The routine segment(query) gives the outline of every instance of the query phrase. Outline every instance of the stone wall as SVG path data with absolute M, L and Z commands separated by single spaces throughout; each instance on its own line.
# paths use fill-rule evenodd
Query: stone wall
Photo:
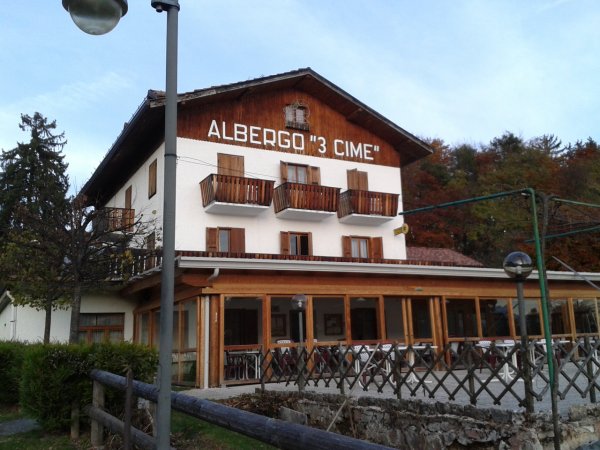
M 380 399 L 367 397 L 347 399 L 343 396 L 311 393 L 267 392 L 256 396 L 271 404 L 278 402 L 305 415 L 307 424 L 324 429 L 328 427 L 343 403 L 343 408 L 331 430 L 337 432 L 396 448 L 405 449 L 515 449 L 532 450 L 553 449 L 553 431 L 551 414 L 538 413 L 527 417 L 523 414 L 499 409 L 484 409 L 447 403 L 428 403 L 417 400 Z M 571 407 L 569 416 L 561 419 L 562 440 L 561 450 L 574 450 L 580 446 L 600 439 L 600 407 L 588 405 Z

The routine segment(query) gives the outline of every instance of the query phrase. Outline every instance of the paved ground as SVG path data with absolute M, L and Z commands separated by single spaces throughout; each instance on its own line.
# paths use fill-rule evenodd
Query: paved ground
M 32 431 L 41 428 L 36 421 L 32 419 L 18 419 L 12 421 L 0 423 L 0 436 L 5 436 Z
M 469 404 L 469 397 L 466 391 L 466 387 L 462 390 L 456 380 L 450 378 L 443 381 L 445 389 L 435 388 L 437 382 L 427 383 L 427 389 L 431 391 L 435 390 L 433 398 L 421 388 L 417 389 L 412 384 L 413 393 L 408 389 L 412 385 L 402 387 L 402 399 L 416 399 L 428 402 L 452 402 L 464 405 Z M 482 390 L 477 397 L 476 407 L 483 408 L 497 408 L 515 411 L 525 410 L 519 406 L 517 397 L 524 397 L 524 389 L 522 381 L 517 381 L 511 386 L 512 392 L 507 392 L 502 398 L 500 404 L 494 404 L 494 397 L 498 397 L 506 388 L 501 382 L 488 383 L 487 390 Z M 560 415 L 566 415 L 572 405 L 591 404 L 589 393 L 584 390 L 583 380 L 579 379 L 568 389 L 569 380 L 562 375 L 559 380 L 559 390 L 565 393 L 565 398 L 558 401 Z M 203 389 L 195 389 L 185 392 L 191 395 L 201 398 L 214 400 L 232 397 L 247 393 L 253 393 L 261 386 L 257 384 L 219 388 Z M 365 392 L 357 383 L 352 391 L 346 388 L 346 394 L 353 397 L 366 396 L 396 398 L 391 386 L 384 387 L 383 392 L 379 393 L 376 388 L 372 386 Z M 548 389 L 541 401 L 534 401 L 534 408 L 536 412 L 551 412 L 551 401 Z M 340 394 L 340 390 L 333 387 L 325 387 L 322 380 L 316 388 L 310 381 L 306 391 Z M 285 383 L 268 383 L 265 389 L 278 391 L 297 390 L 297 386 L 291 384 L 286 386 Z M 546 384 L 538 378 L 533 381 L 534 391 L 541 393 Z M 485 369 L 480 376 L 483 380 L 486 376 Z M 475 382 L 475 391 L 482 385 Z M 448 392 L 453 393 L 457 390 L 452 400 Z M 578 392 L 577 387 L 584 393 L 584 397 Z M 438 378 L 443 377 L 443 372 L 439 372 Z M 598 400 L 600 403 L 600 392 L 598 392 Z M 457 379 L 461 379 L 459 373 Z

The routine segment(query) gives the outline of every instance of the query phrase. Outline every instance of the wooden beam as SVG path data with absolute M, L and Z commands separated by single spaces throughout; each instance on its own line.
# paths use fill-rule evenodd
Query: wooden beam
M 189 273 L 185 273 L 178 277 L 177 282 L 186 285 L 196 287 L 207 287 L 212 286 L 213 280 L 209 281 L 210 275 L 206 275 Z

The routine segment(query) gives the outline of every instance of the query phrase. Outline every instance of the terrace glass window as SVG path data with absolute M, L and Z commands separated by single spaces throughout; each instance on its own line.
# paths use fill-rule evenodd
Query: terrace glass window
M 597 299 L 573 299 L 573 305 L 575 320 L 576 332 L 579 334 L 594 333 L 598 333 L 598 320 L 600 304 L 598 306 Z
M 448 299 L 446 302 L 446 315 L 448 331 L 448 337 L 452 338 L 461 337 L 474 337 L 478 336 L 477 323 L 477 317 L 475 303 L 475 299 Z
M 483 337 L 510 337 L 510 332 L 508 314 L 509 305 L 507 299 L 480 299 L 480 308 L 482 331 Z

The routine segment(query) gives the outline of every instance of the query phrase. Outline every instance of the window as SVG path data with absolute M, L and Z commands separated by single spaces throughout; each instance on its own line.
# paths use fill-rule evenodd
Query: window
M 287 164 L 287 181 L 295 183 L 307 184 L 307 166 L 304 166 L 292 164 Z
M 230 249 L 230 238 L 231 230 L 229 229 L 219 229 L 218 232 L 218 247 L 220 251 L 228 252 Z
M 157 190 L 157 161 L 156 159 L 150 164 L 149 168 L 148 191 L 148 198 L 152 197 L 156 194 Z
M 112 342 L 122 342 L 124 338 L 124 313 L 80 313 L 79 341 L 87 343 Z
M 342 249 L 343 257 L 348 258 L 360 258 L 383 259 L 383 246 L 381 237 L 342 236 Z
M 309 130 L 308 118 L 309 112 L 308 107 L 304 105 L 297 103 L 292 104 L 288 105 L 284 108 L 285 116 L 285 122 L 287 128 L 292 128 L 307 131 Z
M 245 230 L 242 228 L 206 228 L 206 251 L 212 252 L 245 253 Z
M 320 175 L 320 168 L 316 167 L 291 163 L 281 162 L 281 173 L 282 183 L 291 182 L 289 183 L 310 184 L 319 185 L 321 184 Z
M 312 234 L 309 232 L 281 232 L 281 254 L 288 255 L 301 255 L 308 256 L 312 255 Z
M 351 238 L 351 256 L 355 258 L 368 258 L 368 238 Z

